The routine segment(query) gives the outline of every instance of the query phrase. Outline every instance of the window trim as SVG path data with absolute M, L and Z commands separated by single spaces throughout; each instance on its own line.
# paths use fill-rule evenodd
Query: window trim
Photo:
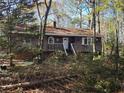
M 93 37 L 91 37 L 90 40 L 90 45 L 93 45 Z
M 48 37 L 48 44 L 54 44 L 55 42 L 55 41 L 54 37 Z M 50 43 L 50 39 L 54 40 L 52 41 L 54 42 Z
M 82 45 L 87 45 L 88 45 L 88 41 L 87 40 L 87 44 L 85 44 L 85 39 L 89 40 L 88 39 L 87 37 L 82 37 Z
M 82 37 L 82 45 L 88 45 L 93 45 L 93 38 L 91 37 Z M 85 39 L 87 39 L 87 40 L 86 44 L 85 43 Z

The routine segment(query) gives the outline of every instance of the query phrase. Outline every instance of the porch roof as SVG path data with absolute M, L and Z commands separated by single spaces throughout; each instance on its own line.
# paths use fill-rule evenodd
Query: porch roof
M 82 29 L 70 28 L 57 28 L 51 27 L 47 27 L 46 30 L 45 35 L 50 36 L 89 36 L 93 37 L 94 35 L 93 30 L 86 29 Z M 96 33 L 96 37 L 100 37 L 102 36 L 98 33 Z

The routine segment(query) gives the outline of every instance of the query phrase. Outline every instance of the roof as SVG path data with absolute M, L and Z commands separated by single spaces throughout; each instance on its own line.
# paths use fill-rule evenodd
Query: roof
M 11 34 L 15 34 L 24 35 L 33 35 L 34 36 L 35 35 L 36 36 L 40 34 L 38 32 L 34 32 L 22 31 L 12 31 Z
M 46 30 L 45 35 L 52 36 L 92 36 L 90 37 L 94 36 L 93 30 L 86 29 L 82 29 L 70 28 L 57 28 L 51 27 L 47 27 Z M 98 37 L 100 37 L 102 36 L 98 33 L 96 33 L 97 38 Z
M 90 37 L 94 36 L 94 32 L 93 34 L 94 31 L 89 29 L 83 29 L 69 28 L 55 28 L 51 26 L 47 26 L 46 29 L 45 35 L 48 36 L 92 36 Z M 30 28 L 32 26 L 27 26 L 25 27 L 24 25 L 20 25 L 15 27 L 16 29 L 17 30 L 12 33 L 15 34 L 15 33 L 22 34 L 28 34 L 35 33 L 36 34 L 37 33 L 38 35 L 38 29 L 34 30 L 36 31 L 30 32 L 25 31 L 26 27 Z M 102 37 L 100 33 L 96 33 L 97 38 L 98 37 Z

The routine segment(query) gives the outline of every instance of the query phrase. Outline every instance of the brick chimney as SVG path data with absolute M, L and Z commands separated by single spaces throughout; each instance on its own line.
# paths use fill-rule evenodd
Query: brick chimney
M 56 21 L 54 21 L 53 24 L 54 28 L 56 28 Z

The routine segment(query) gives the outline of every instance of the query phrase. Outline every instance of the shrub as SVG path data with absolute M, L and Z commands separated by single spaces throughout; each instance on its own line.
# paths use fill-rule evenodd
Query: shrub
M 50 64 L 55 63 L 65 63 L 66 59 L 66 57 L 63 52 L 64 51 L 55 51 L 57 52 L 53 52 L 50 56 L 49 59 L 45 60 L 46 63 L 52 63 Z

